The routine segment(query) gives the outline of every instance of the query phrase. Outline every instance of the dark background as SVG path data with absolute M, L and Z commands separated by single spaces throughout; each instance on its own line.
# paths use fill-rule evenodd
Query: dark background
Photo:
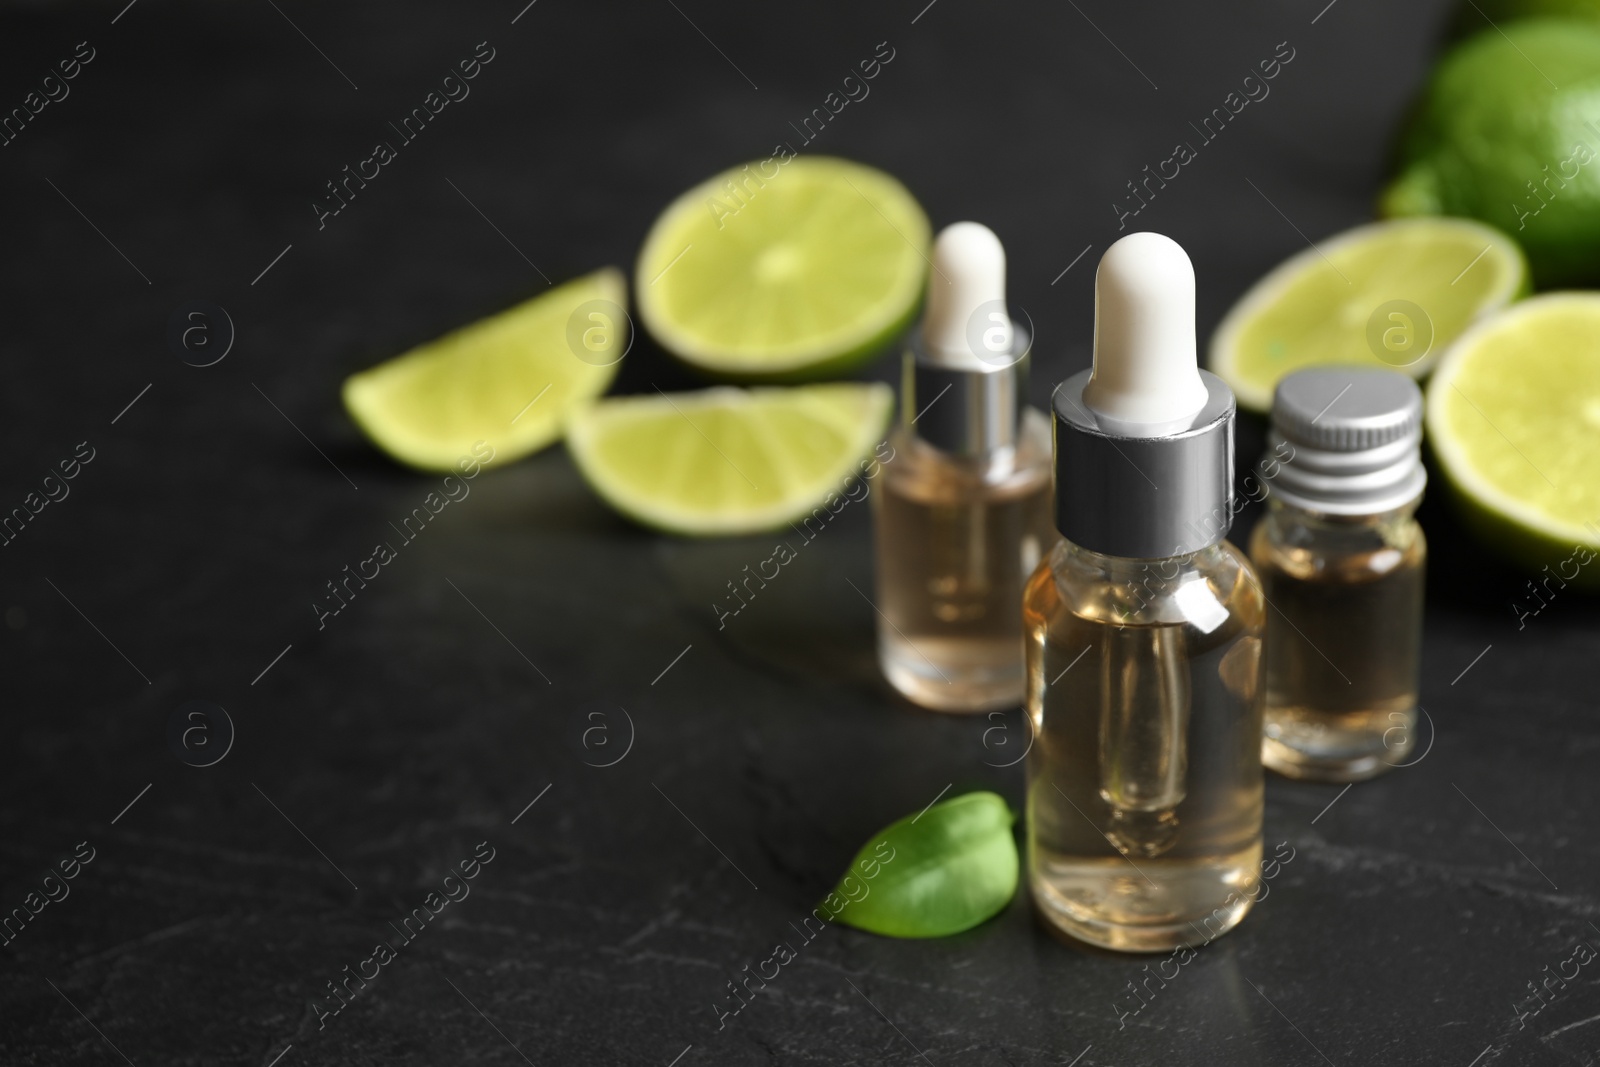
M 1520 630 L 1510 603 L 1530 576 L 1495 565 L 1465 538 L 1436 491 L 1422 514 L 1433 545 L 1422 699 L 1436 728 L 1419 763 L 1350 790 L 1269 780 L 1266 839 L 1296 850 L 1255 912 L 1120 1025 L 1112 1002 L 1154 959 L 1102 955 L 1056 942 L 1033 922 L 1026 893 L 989 925 L 946 941 L 898 942 L 833 927 L 719 1033 L 712 1005 L 810 909 L 868 834 L 952 788 L 1020 793 L 1021 717 L 942 718 L 895 700 L 875 672 L 871 608 L 849 587 L 870 582 L 867 507 L 852 507 L 722 633 L 710 605 L 769 539 L 686 542 L 631 527 L 590 495 L 560 447 L 482 478 L 320 633 L 311 603 L 439 483 L 376 455 L 341 412 L 336 389 L 348 373 L 545 288 L 545 282 L 632 260 L 649 222 L 674 195 L 723 166 L 762 156 L 885 40 L 896 57 L 810 148 L 879 165 L 905 180 L 938 225 L 976 217 L 1008 242 L 1012 299 L 1036 324 L 1034 400 L 1089 361 L 1094 261 L 1118 232 L 1112 203 L 1285 40 L 1295 59 L 1134 222 L 1182 241 L 1198 268 L 1202 338 L 1253 279 L 1312 240 L 1368 219 L 1394 130 L 1435 51 L 1444 4 L 1286 2 L 993 4 L 964 0 L 715 5 L 706 0 L 458 4 L 112 3 L 0 9 L 0 108 L 10 110 L 83 40 L 97 56 L 1 155 L 0 510 L 9 511 L 84 440 L 97 457 L 0 555 L 5 742 L 0 751 L 0 912 L 16 907 L 83 840 L 97 856 L 0 954 L 0 1062 L 7 1064 L 713 1064 L 1589 1064 L 1600 1054 L 1594 967 L 1532 1016 L 1529 983 L 1600 936 L 1600 855 L 1594 843 L 1594 607 L 1567 591 Z M 483 40 L 497 58 L 347 209 L 318 232 L 311 202 Z M 309 1005 L 485 839 L 497 857 L 453 904 L 322 1031 Z M 238 735 L 225 760 L 201 770 L 176 759 L 166 725 L 187 699 L 225 706 Z M 238 331 L 226 360 L 188 367 L 165 340 L 172 312 L 195 299 L 225 306 Z M 642 338 L 618 383 L 626 391 L 694 386 Z M 1259 422 L 1240 422 L 1241 470 L 1261 447 Z

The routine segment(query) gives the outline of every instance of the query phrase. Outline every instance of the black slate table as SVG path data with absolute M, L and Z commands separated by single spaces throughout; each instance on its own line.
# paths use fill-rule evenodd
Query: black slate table
M 9 130 L 0 154 L 3 288 L 0 510 L 56 494 L 0 548 L 5 676 L 0 908 L 40 907 L 0 952 L 0 1063 L 11 1064 L 1082 1064 L 1591 1064 L 1600 1056 L 1600 969 L 1567 962 L 1600 940 L 1600 854 L 1593 840 L 1597 615 L 1571 592 L 1520 624 L 1511 604 L 1530 577 L 1484 556 L 1434 493 L 1422 515 L 1432 541 L 1423 698 L 1431 725 L 1413 765 L 1352 789 L 1269 782 L 1266 841 L 1293 851 L 1253 915 L 1164 982 L 1146 982 L 1155 960 L 1098 954 L 1056 942 L 1033 921 L 1025 892 L 991 924 L 949 940 L 899 943 L 836 927 L 816 937 L 736 1016 L 727 989 L 768 960 L 872 831 L 950 789 L 990 788 L 1021 801 L 1020 713 L 965 719 L 920 712 L 893 698 L 874 670 L 869 548 L 867 507 L 850 506 L 751 607 L 719 631 L 712 601 L 769 540 L 682 541 L 636 529 L 596 502 L 560 447 L 479 478 L 321 629 L 315 603 L 437 485 L 374 454 L 341 412 L 336 389 L 346 374 L 583 271 L 632 261 L 646 226 L 670 197 L 724 165 L 764 156 L 885 42 L 893 60 L 804 150 L 856 157 L 902 176 L 938 224 L 978 217 L 1009 242 L 1012 299 L 1036 325 L 1034 401 L 1089 360 L 1094 262 L 1123 226 L 1171 233 L 1197 263 L 1202 338 L 1252 279 L 1311 241 L 1367 219 L 1395 127 L 1434 52 L 1445 9 L 1358 0 L 1184 4 L 906 2 L 718 5 L 703 1 L 320 5 L 287 0 L 7 5 L 0 13 L 0 107 L 56 96 Z M 479 76 L 334 216 L 327 191 L 458 65 L 489 50 Z M 617 385 L 624 392 L 695 385 L 641 338 Z M 1207 141 L 1201 127 L 1262 62 L 1288 54 L 1274 79 Z M 1197 152 L 1133 217 L 1129 191 L 1181 141 Z M 399 929 L 410 910 L 447 888 L 454 897 L 426 927 Z M 335 1014 L 330 984 L 378 969 Z M 1261 424 L 1243 421 L 1240 473 L 1261 447 Z M 186 350 L 168 336 L 173 319 L 203 327 Z

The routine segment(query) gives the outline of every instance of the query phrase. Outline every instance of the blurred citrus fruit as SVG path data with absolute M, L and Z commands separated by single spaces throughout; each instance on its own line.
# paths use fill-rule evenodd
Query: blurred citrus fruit
M 1489 222 L 1514 237 L 1527 252 L 1535 282 L 1540 286 L 1600 280 L 1600 23 L 1567 19 L 1529 19 L 1485 31 L 1456 46 L 1436 67 L 1402 142 L 1400 173 L 1380 196 L 1380 211 L 1389 216 L 1444 214 L 1466 216 Z
M 1431 369 L 1448 343 L 1478 317 L 1509 302 L 1526 288 L 1526 268 L 1516 244 L 1492 228 L 1468 220 L 1440 218 L 1379 222 L 1344 232 L 1290 258 L 1265 276 L 1235 304 L 1213 335 L 1208 363 L 1234 390 L 1242 408 L 1268 411 L 1278 379 L 1302 367 L 1333 362 L 1388 366 L 1419 378 Z
M 1563 580 L 1600 589 L 1600 561 L 1583 564 L 1585 551 L 1600 551 L 1600 373 L 1600 293 L 1557 293 L 1529 299 L 1467 331 L 1441 362 L 1427 390 L 1427 428 L 1432 447 L 1470 525 L 1487 543 L 1533 571 L 1549 564 Z
M 878 354 L 910 324 L 924 287 L 930 229 L 923 210 L 902 184 L 879 170 L 841 159 L 788 157 L 786 162 L 770 159 L 724 172 L 681 195 L 654 223 L 641 250 L 635 276 L 639 314 L 653 336 L 681 360 L 714 378 L 736 381 L 808 380 L 838 374 Z
M 618 269 L 608 268 L 564 284 L 502 312 L 469 325 L 348 378 L 341 392 L 348 413 L 375 445 L 399 461 L 424 470 L 449 471 L 480 442 L 488 442 L 495 451 L 487 466 L 501 465 L 541 449 L 559 437 L 568 405 L 602 394 L 612 380 L 629 343 L 625 279 Z
M 1458 36 L 1467 36 L 1518 19 L 1553 16 L 1583 18 L 1600 21 L 1600 0 L 1465 0 L 1458 9 L 1452 32 Z
M 858 464 L 884 435 L 893 403 L 892 390 L 879 383 L 827 383 L 786 388 L 744 389 L 721 387 L 697 392 L 620 397 L 598 402 L 575 413 L 567 430 L 567 445 L 588 483 L 615 509 L 648 526 L 689 535 L 742 534 L 777 528 L 806 514 L 831 492 L 843 493 L 846 480 L 859 472 Z

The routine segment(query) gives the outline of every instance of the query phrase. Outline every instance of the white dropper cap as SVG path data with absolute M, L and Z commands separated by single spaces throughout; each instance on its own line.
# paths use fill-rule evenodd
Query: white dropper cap
M 1164 436 L 1188 429 L 1193 419 L 1207 403 L 1208 391 L 1198 372 L 1195 330 L 1195 276 L 1191 261 L 1180 245 L 1164 235 L 1141 231 L 1122 238 L 1105 251 L 1097 271 L 1093 371 L 1081 397 L 1106 431 L 1123 436 L 1144 438 Z
M 942 229 L 934 242 L 925 313 L 921 327 L 923 347 L 929 362 L 946 369 L 982 372 L 1012 363 L 1013 329 L 1005 303 L 1005 251 L 997 236 L 987 227 L 977 222 L 959 222 Z M 992 304 L 982 321 L 974 324 L 973 317 L 985 304 Z

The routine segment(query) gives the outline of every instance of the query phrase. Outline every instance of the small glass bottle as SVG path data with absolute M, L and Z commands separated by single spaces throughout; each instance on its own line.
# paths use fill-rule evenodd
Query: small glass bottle
M 1082 941 L 1122 951 L 1161 951 L 1207 942 L 1237 925 L 1255 901 L 1260 874 L 1263 806 L 1259 672 L 1265 608 L 1259 584 L 1244 555 L 1223 539 L 1230 521 L 1235 398 L 1220 378 L 1196 368 L 1193 267 L 1179 245 L 1157 234 L 1139 232 L 1108 248 L 1097 273 L 1094 366 L 1061 384 L 1054 403 L 1057 524 L 1065 539 L 1032 577 L 1024 596 L 1029 713 L 1035 736 L 1027 759 L 1028 878 L 1037 908 L 1051 926 Z
M 1266 767 L 1290 777 L 1331 782 L 1360 781 L 1404 763 L 1416 740 L 1426 543 L 1414 515 L 1427 479 L 1420 460 L 1422 397 L 1413 381 L 1400 373 L 1376 368 L 1321 367 L 1301 371 L 1282 380 L 1276 392 L 1269 449 L 1258 470 L 1268 489 L 1267 510 L 1251 538 L 1251 553 L 1272 609 L 1265 641 L 1266 708 L 1262 756 Z
M 877 597 L 880 665 L 889 682 L 912 702 L 939 711 L 976 712 L 1020 705 L 1024 689 L 1020 601 L 1028 576 L 1056 539 L 1051 520 L 1050 426 L 1043 413 L 1023 407 L 1028 337 L 1010 321 L 1004 302 L 1004 252 L 993 233 L 977 223 L 958 223 L 942 231 L 935 243 L 926 314 L 906 353 L 901 425 L 893 437 L 896 458 L 885 466 L 881 490 L 875 497 Z

